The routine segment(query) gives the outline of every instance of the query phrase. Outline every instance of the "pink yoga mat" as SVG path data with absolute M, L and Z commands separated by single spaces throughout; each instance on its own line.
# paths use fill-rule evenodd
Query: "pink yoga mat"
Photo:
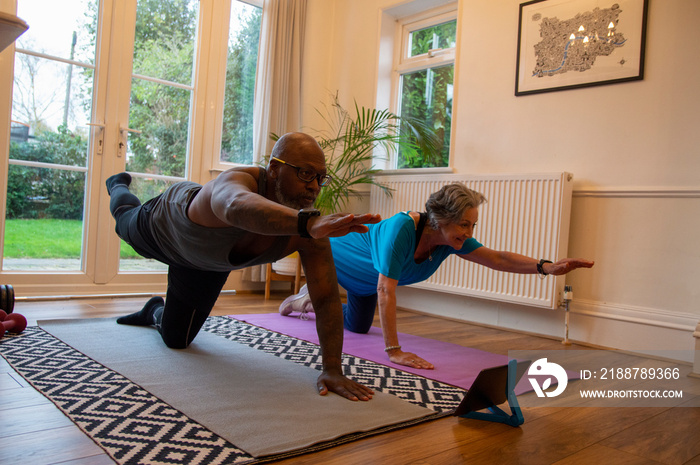
M 399 333 L 399 340 L 403 350 L 415 353 L 435 365 L 435 370 L 415 369 L 390 362 L 384 351 L 384 343 L 381 329 L 373 326 L 367 334 L 358 334 L 345 330 L 343 352 L 408 372 L 466 389 L 470 387 L 481 369 L 508 364 L 508 357 L 458 345 L 407 334 Z M 318 338 L 313 314 L 308 314 L 310 320 L 301 320 L 296 313 L 286 317 L 276 313 L 270 314 L 258 314 L 230 315 L 230 317 L 263 328 L 317 344 Z M 517 393 L 527 391 L 529 386 L 521 382 L 516 389 Z

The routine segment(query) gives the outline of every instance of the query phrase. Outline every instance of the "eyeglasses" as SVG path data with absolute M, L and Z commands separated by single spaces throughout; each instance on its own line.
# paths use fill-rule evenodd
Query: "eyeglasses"
M 271 159 L 288 166 L 293 168 L 297 170 L 297 174 L 298 178 L 305 182 L 309 183 L 317 179 L 319 186 L 324 186 L 328 184 L 332 181 L 332 176 L 325 174 L 326 175 L 321 175 L 312 170 L 299 167 L 284 161 L 276 157 L 272 157 Z

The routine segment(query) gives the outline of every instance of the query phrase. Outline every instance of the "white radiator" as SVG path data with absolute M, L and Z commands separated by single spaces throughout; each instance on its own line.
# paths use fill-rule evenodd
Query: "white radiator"
M 400 211 L 425 211 L 425 203 L 429 195 L 448 183 L 459 182 L 485 195 L 488 201 L 479 208 L 479 218 L 474 237 L 485 246 L 497 250 L 505 250 L 536 258 L 555 260 L 567 257 L 568 239 L 573 175 L 565 173 L 513 175 L 422 175 L 380 176 L 376 180 L 394 190 L 390 198 L 376 186 L 371 187 L 370 212 L 378 213 L 387 218 Z M 525 275 L 500 272 L 451 256 L 430 279 L 412 286 L 418 288 L 554 309 L 558 307 L 564 285 L 565 276 L 541 278 L 537 275 Z

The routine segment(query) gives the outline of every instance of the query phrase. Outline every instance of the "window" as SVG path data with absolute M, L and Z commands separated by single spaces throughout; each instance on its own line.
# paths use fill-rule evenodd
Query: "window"
M 219 161 L 219 153 L 248 156 L 242 159 L 226 158 L 228 163 L 252 162 L 252 129 L 253 97 L 263 0 L 63 0 L 0 1 L 0 11 L 15 13 L 31 26 L 14 44 L 14 60 L 0 60 L 0 75 L 14 79 L 13 86 L 0 86 L 1 124 L 12 127 L 10 140 L 0 141 L 0 162 L 9 167 L 0 171 L 0 278 L 38 296 L 50 292 L 78 294 L 101 292 L 107 284 L 111 292 L 153 292 L 165 283 L 164 266 L 141 257 L 115 235 L 104 184 L 107 176 L 125 170 L 132 174 L 132 191 L 144 201 L 160 193 L 168 184 L 184 179 L 206 182 Z
M 393 110 L 402 117 L 415 118 L 428 124 L 435 129 L 442 142 L 442 148 L 438 155 L 430 157 L 424 154 L 412 155 L 399 152 L 390 165 L 395 169 L 449 167 L 449 161 L 452 115 L 453 87 L 457 21 L 456 6 L 452 6 L 400 19 L 398 37 L 394 49 L 396 67 L 392 81 L 392 92 L 395 96 Z
M 231 10 L 227 59 L 226 84 L 224 101 L 220 161 L 224 163 L 253 164 L 253 119 L 255 84 L 260 33 L 262 17 L 262 7 L 238 1 L 233 1 Z
M 8 189 L 3 202 L 6 198 L 5 233 L 0 249 L 3 253 L 2 269 L 28 271 L 78 271 L 81 266 L 81 256 L 84 240 L 85 193 L 89 171 L 88 150 L 95 68 L 96 35 L 89 33 L 97 28 L 96 17 L 86 13 L 97 10 L 98 0 L 46 1 L 42 2 L 21 0 L 18 4 L 18 16 L 32 26 L 16 41 L 8 172 Z

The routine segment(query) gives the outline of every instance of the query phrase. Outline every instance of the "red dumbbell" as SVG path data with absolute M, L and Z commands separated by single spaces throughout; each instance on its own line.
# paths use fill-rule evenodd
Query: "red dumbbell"
M 27 325 L 27 321 L 25 317 L 19 314 L 13 313 L 6 316 L 4 320 L 0 322 L 0 339 L 3 337 L 6 331 L 16 334 L 20 333 L 25 329 Z

